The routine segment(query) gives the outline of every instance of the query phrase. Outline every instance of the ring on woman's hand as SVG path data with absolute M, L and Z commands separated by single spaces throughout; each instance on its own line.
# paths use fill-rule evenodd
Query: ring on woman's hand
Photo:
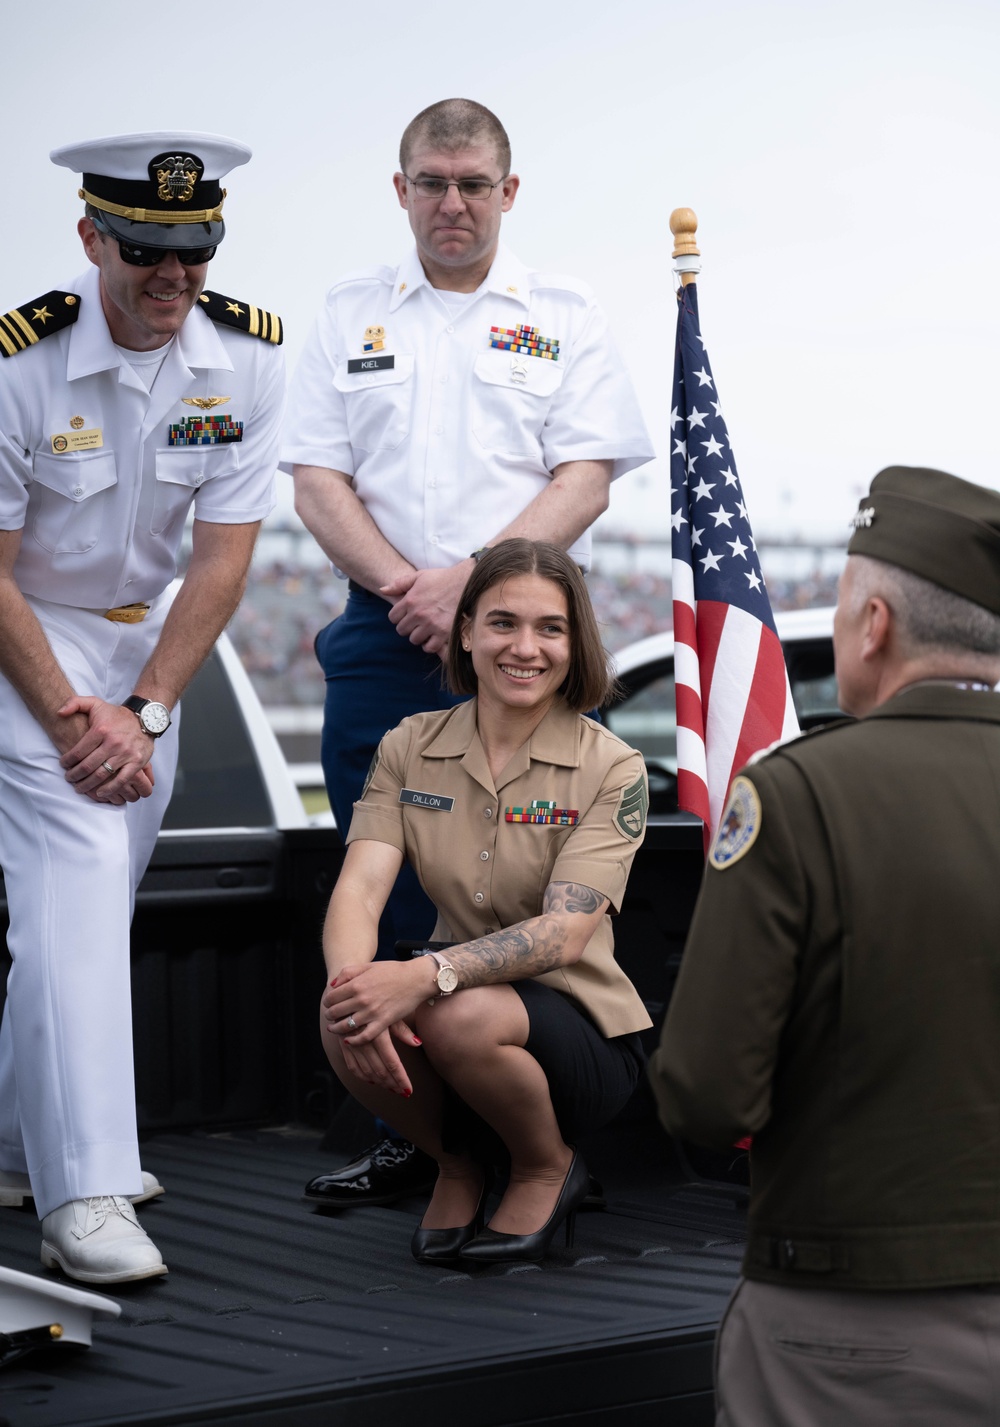
M 355 1032 L 359 1029 L 353 1015 L 348 1015 L 346 1022 L 348 1028 L 351 1032 Z
M 106 770 L 109 775 L 114 776 L 115 770 L 109 762 L 105 760 L 102 762 L 101 766 Z

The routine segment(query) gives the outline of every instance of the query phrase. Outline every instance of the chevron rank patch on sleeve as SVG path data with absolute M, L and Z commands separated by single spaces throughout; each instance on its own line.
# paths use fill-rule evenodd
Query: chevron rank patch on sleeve
M 279 317 L 255 306 L 226 297 L 213 291 L 205 290 L 200 294 L 200 300 L 207 314 L 214 322 L 236 328 L 251 335 L 279 345 L 283 342 L 283 326 Z
M 644 833 L 649 800 L 645 776 L 641 774 L 632 784 L 621 791 L 615 817 L 615 824 L 622 835 L 631 841 L 638 841 Z
M 80 299 L 76 294 L 54 290 L 41 297 L 7 312 L 0 317 L 0 357 L 7 358 L 27 349 L 43 338 L 66 328 L 76 321 L 80 311 Z

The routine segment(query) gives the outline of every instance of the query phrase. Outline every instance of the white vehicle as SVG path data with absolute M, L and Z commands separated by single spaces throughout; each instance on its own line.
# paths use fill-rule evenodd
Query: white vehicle
M 649 779 L 650 810 L 654 815 L 677 814 L 676 779 L 676 723 L 674 677 L 674 642 L 672 633 L 656 634 L 626 647 L 615 656 L 616 671 L 625 692 L 622 699 L 602 714 L 610 729 L 644 755 Z M 832 645 L 833 607 L 777 612 L 774 619 L 781 639 L 799 724 L 804 730 L 843 716 L 837 707 Z

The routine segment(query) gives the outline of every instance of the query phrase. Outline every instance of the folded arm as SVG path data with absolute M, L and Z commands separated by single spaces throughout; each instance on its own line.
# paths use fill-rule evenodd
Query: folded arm
M 136 682 L 134 693 L 172 708 L 230 620 L 243 595 L 259 523 L 228 525 L 194 520 L 191 562 L 164 623 L 156 645 Z M 64 701 L 60 713 L 63 718 L 86 717 L 86 729 L 63 754 L 62 764 L 78 791 L 106 799 L 122 791 L 151 760 L 156 742 L 144 732 L 133 712 L 92 696 L 74 696 Z M 114 776 L 105 778 L 104 762 L 115 769 Z
M 446 956 L 458 975 L 458 989 L 524 980 L 578 961 L 605 913 L 609 900 L 598 891 L 578 883 L 552 882 L 545 890 L 542 913 L 494 933 L 449 949 Z M 437 964 L 428 958 L 416 958 L 404 963 L 344 964 L 324 996 L 324 1012 L 329 1030 L 349 1036 L 352 1044 L 362 1045 L 379 1037 L 387 1028 L 411 1015 L 421 1001 L 437 994 Z M 349 1015 L 364 1029 L 353 1035 L 345 1021 Z

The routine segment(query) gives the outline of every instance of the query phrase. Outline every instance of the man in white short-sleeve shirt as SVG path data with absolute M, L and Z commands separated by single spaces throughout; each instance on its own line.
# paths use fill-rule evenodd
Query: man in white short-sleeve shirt
M 91 266 L 82 278 L 0 316 L 0 851 L 9 909 L 11 967 L 0 1040 L 0 1204 L 13 1205 L 32 1194 L 43 1227 L 42 1262 L 87 1283 L 114 1283 L 166 1273 L 161 1255 L 137 1221 L 133 1206 L 163 1191 L 139 1164 L 132 1062 L 129 931 L 135 888 L 149 860 L 171 790 L 177 758 L 177 701 L 239 603 L 260 522 L 271 508 L 284 385 L 280 322 L 269 313 L 204 290 L 209 263 L 224 235 L 222 176 L 251 157 L 245 145 L 217 136 L 173 131 L 112 137 L 57 149 L 52 161 L 82 174 L 80 236 Z M 192 557 L 176 597 L 169 599 L 186 517 L 194 509 Z
M 394 189 L 412 228 L 416 245 L 398 267 L 374 267 L 349 275 L 331 289 L 291 385 L 282 466 L 294 474 L 296 509 L 335 567 L 350 578 L 346 612 L 318 635 L 316 649 L 327 680 L 322 756 L 330 802 L 344 835 L 379 739 L 405 716 L 456 702 L 443 687 L 440 662 L 458 600 L 480 550 L 512 535 L 552 541 L 567 549 L 585 570 L 590 562 L 590 525 L 607 508 L 610 482 L 654 456 L 632 385 L 590 289 L 573 278 L 534 272 L 499 243 L 501 219 L 514 203 L 520 180 L 511 172 L 509 139 L 496 116 L 474 101 L 452 98 L 424 109 L 404 131 Z M 388 1202 L 427 1179 L 403 1150 L 382 1146 L 307 1191 L 310 1198 L 329 1204 Z M 380 955 L 398 938 L 428 936 L 435 918 L 411 871 L 405 867 L 383 920 Z

